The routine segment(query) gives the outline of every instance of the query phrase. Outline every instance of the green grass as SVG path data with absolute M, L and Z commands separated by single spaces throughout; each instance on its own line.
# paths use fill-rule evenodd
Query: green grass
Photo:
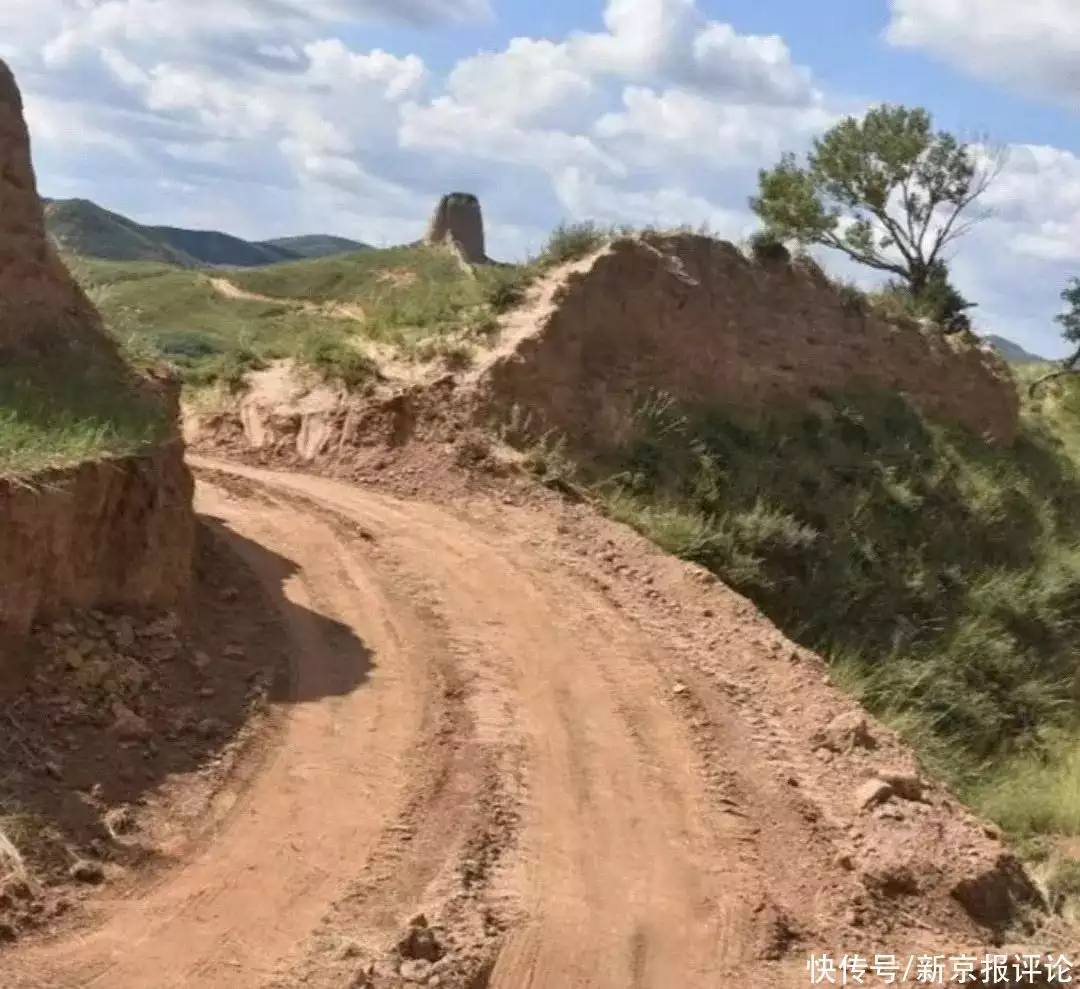
M 169 428 L 160 401 L 134 387 L 130 369 L 108 355 L 62 342 L 46 354 L 9 358 L 0 364 L 0 476 L 26 475 L 45 469 L 70 466 L 84 460 L 131 454 L 164 438 Z
M 293 357 L 310 364 L 327 376 L 358 387 L 372 380 L 370 361 L 363 354 L 364 343 L 378 343 L 420 359 L 432 353 L 444 356 L 448 364 L 467 362 L 470 345 L 488 342 L 497 330 L 496 316 L 519 303 L 535 269 L 528 267 L 481 267 L 472 276 L 444 249 L 401 247 L 250 269 L 220 269 L 213 272 L 246 292 L 266 297 L 266 301 L 222 297 L 202 274 L 153 263 L 118 263 L 79 258 L 70 260 L 73 271 L 99 307 L 110 328 L 136 351 L 157 354 L 177 366 L 189 384 L 202 385 L 215 381 L 237 384 L 244 370 L 278 357 Z M 362 310 L 363 320 L 332 312 L 335 304 Z
M 552 265 L 570 262 L 579 259 L 600 248 L 616 236 L 617 231 L 599 226 L 592 222 L 580 222 L 571 224 L 561 224 L 554 229 L 542 251 L 541 257 L 544 263 Z
M 1016 830 L 1047 827 L 1080 834 L 1080 792 L 1073 770 L 1080 766 L 1080 677 L 1080 478 L 1068 445 L 1055 436 L 1044 415 L 1030 415 L 1012 449 L 994 449 L 976 439 L 930 424 L 898 396 L 855 391 L 823 399 L 813 411 L 777 411 L 750 419 L 721 408 L 685 410 L 657 396 L 641 406 L 635 440 L 590 469 L 588 479 L 615 517 L 631 524 L 670 552 L 706 566 L 753 601 L 792 638 L 827 655 L 846 687 L 907 735 L 931 767 L 951 780 L 974 803 Z M 1048 795 L 1039 803 L 1031 799 L 1028 785 L 1033 781 Z

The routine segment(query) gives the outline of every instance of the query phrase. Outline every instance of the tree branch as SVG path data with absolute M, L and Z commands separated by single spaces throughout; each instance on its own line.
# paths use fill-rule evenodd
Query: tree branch
M 1029 398 L 1034 398 L 1038 388 L 1048 381 L 1072 374 L 1080 373 L 1080 368 L 1075 367 L 1080 360 L 1080 348 L 1073 354 L 1064 360 L 1060 368 L 1037 379 L 1030 385 L 1028 390 Z
M 901 265 L 889 262 L 873 255 L 868 255 L 856 250 L 845 243 L 834 234 L 830 232 L 822 235 L 820 243 L 824 246 L 839 250 L 857 262 L 877 270 L 889 272 L 897 275 L 902 278 L 907 279 L 908 271 Z
M 953 228 L 958 217 L 984 194 L 999 174 L 1004 165 L 1004 158 L 999 155 L 993 162 L 992 167 L 982 170 L 973 184 L 968 194 L 958 200 L 952 214 L 938 235 L 927 264 L 933 264 L 947 244 L 961 236 L 978 224 L 993 216 L 993 209 L 988 209 L 970 219 L 963 225 L 955 230 Z

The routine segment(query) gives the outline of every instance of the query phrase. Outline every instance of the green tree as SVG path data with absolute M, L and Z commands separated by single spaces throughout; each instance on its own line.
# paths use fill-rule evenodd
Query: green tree
M 1062 337 L 1074 347 L 1073 353 L 1060 362 L 1058 369 L 1033 381 L 1029 388 L 1029 394 L 1033 396 L 1041 385 L 1049 380 L 1080 371 L 1080 327 L 1080 278 L 1072 277 L 1059 296 L 1067 307 L 1054 319 L 1062 328 Z
M 886 104 L 869 111 L 861 120 L 849 116 L 814 142 L 802 165 L 793 153 L 785 153 L 775 168 L 760 171 L 758 193 L 749 203 L 771 237 L 804 245 L 820 245 L 841 251 L 856 262 L 897 277 L 919 299 L 945 270 L 943 252 L 991 212 L 974 208 L 999 172 L 1004 158 L 997 152 L 981 152 L 946 132 L 935 131 L 927 110 Z

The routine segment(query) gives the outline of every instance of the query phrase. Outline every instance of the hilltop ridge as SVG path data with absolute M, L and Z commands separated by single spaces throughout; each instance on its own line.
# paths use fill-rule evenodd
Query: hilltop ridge
M 250 241 L 219 231 L 194 230 L 168 226 L 144 225 L 86 199 L 49 199 L 43 197 L 46 229 L 54 243 L 66 253 L 113 261 L 154 261 L 186 268 L 213 266 L 253 267 L 365 250 L 369 245 L 338 236 L 315 234 L 286 237 L 262 241 Z

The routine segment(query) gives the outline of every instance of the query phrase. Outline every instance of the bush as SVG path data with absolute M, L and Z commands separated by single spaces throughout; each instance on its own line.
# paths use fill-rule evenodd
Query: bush
M 767 230 L 758 230 L 749 239 L 749 246 L 753 259 L 761 265 L 772 265 L 788 263 L 791 259 L 791 254 L 781 240 Z
M 247 376 L 251 371 L 260 370 L 266 366 L 265 360 L 248 347 L 238 345 L 207 359 L 190 362 L 182 365 L 184 382 L 197 386 L 220 384 L 231 393 L 237 393 L 245 390 L 247 383 Z
M 564 263 L 580 259 L 597 250 L 609 239 L 609 234 L 591 221 L 570 224 L 561 224 L 554 229 L 541 255 L 543 262 L 550 265 Z
M 298 354 L 299 359 L 315 369 L 327 380 L 340 382 L 349 391 L 359 391 L 370 387 L 380 377 L 377 364 L 368 356 L 342 340 L 327 336 L 310 336 L 302 341 Z

